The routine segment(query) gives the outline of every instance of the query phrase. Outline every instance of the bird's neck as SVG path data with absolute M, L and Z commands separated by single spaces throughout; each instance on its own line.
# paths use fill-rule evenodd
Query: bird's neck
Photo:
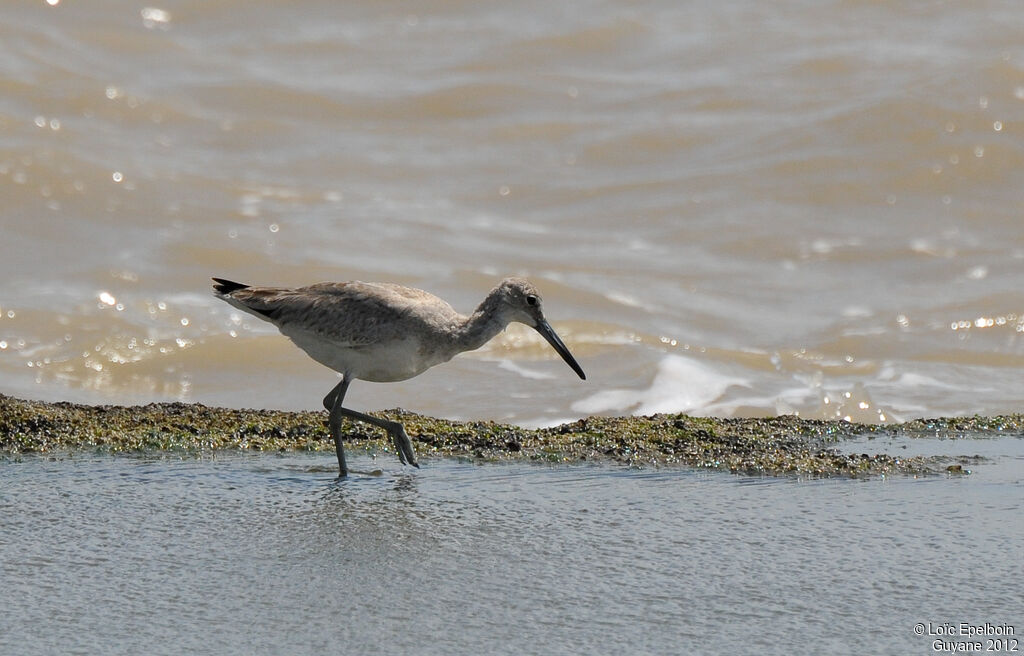
M 459 336 L 459 344 L 462 350 L 474 350 L 480 348 L 507 327 L 509 321 L 504 315 L 498 296 L 492 292 L 462 324 Z

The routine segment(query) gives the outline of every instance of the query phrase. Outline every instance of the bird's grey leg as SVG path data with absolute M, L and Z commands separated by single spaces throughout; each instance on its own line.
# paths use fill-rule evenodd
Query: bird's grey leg
M 347 476 L 348 471 L 341 439 L 341 423 L 342 411 L 341 404 L 351 380 L 348 376 L 344 376 L 339 384 L 333 388 L 323 400 L 324 406 L 330 411 L 328 425 L 336 446 L 336 452 L 341 477 Z
M 325 396 L 322 403 L 327 411 L 332 410 L 335 400 L 339 394 L 343 397 L 351 380 L 343 375 L 342 380 Z
M 410 464 L 418 468 L 419 466 L 414 453 L 411 440 L 400 423 L 374 417 L 370 415 L 346 408 L 338 408 L 338 412 L 344 416 L 374 425 L 384 429 L 392 438 L 398 456 L 402 464 Z
M 342 380 L 324 399 L 323 403 L 330 411 L 329 425 L 332 435 L 335 439 L 336 447 L 339 458 L 339 464 L 343 476 L 347 474 L 347 469 L 344 464 L 344 459 L 340 437 L 340 423 L 343 416 L 370 424 L 384 429 L 391 437 L 396 449 L 397 454 L 402 464 L 410 464 L 419 468 L 412 445 L 411 440 L 400 423 L 374 417 L 370 415 L 342 407 L 342 403 L 351 379 L 345 375 Z

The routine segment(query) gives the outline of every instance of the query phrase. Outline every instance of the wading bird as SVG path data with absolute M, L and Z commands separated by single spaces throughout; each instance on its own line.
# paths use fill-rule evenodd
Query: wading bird
M 544 317 L 541 298 L 536 288 L 524 278 L 505 278 L 493 289 L 470 316 L 459 314 L 443 299 L 421 290 L 388 283 L 343 282 L 315 284 L 299 288 L 256 287 L 213 277 L 215 294 L 236 308 L 270 322 L 313 359 L 342 374 L 342 379 L 322 401 L 329 414 L 328 428 L 335 443 L 341 477 L 348 474 L 340 433 L 342 416 L 379 426 L 390 435 L 401 463 L 418 467 L 412 444 L 401 423 L 371 416 L 342 406 L 350 381 L 394 382 L 412 378 L 435 365 L 447 361 L 459 353 L 479 348 L 515 321 L 535 328 L 583 380 L 586 374 Z

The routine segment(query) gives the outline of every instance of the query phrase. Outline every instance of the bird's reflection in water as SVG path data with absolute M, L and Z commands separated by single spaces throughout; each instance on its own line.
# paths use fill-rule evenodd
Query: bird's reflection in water
M 374 551 L 383 541 L 391 550 L 397 545 L 429 544 L 438 534 L 438 530 L 443 524 L 433 520 L 430 501 L 421 498 L 418 477 L 414 474 L 399 473 L 395 474 L 356 469 L 344 478 L 333 478 L 319 486 L 303 515 L 304 530 L 324 541 L 324 547 L 330 549 L 349 547 Z

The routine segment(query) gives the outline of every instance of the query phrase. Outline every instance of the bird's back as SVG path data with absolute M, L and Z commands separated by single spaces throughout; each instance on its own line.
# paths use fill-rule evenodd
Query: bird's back
M 348 371 L 356 377 L 368 380 L 400 380 L 414 376 L 433 365 L 448 360 L 457 352 L 445 338 L 464 320 L 447 302 L 425 291 L 390 283 L 369 283 L 358 281 L 335 283 L 319 283 L 299 288 L 255 287 L 219 280 L 216 288 L 218 296 L 235 307 L 274 324 L 314 359 L 338 371 Z

